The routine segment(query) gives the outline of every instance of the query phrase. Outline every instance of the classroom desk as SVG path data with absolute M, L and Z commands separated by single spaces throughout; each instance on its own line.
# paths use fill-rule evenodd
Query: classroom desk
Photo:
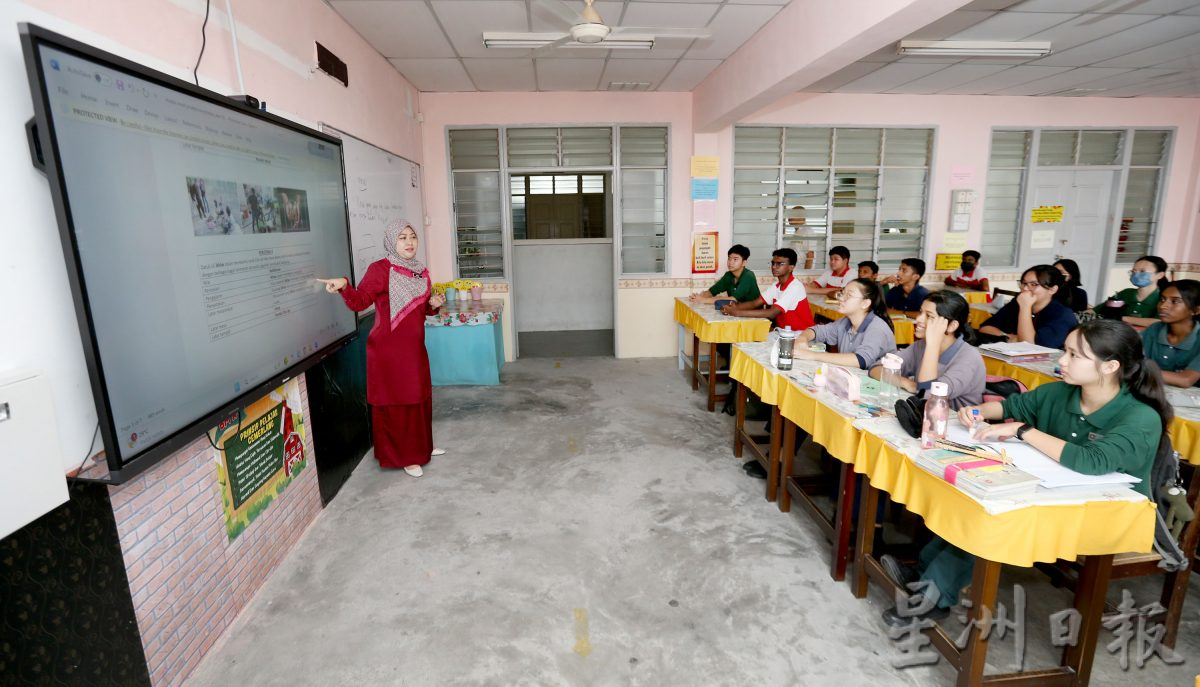
M 943 285 L 940 290 L 950 291 L 961 295 L 968 304 L 985 304 L 989 303 L 989 295 L 987 292 L 970 289 L 965 289 L 958 287 Z
M 449 301 L 436 313 L 425 317 L 425 343 L 429 358 L 431 378 L 433 386 L 456 385 L 499 385 L 499 374 L 505 360 L 501 320 L 503 301 L 498 299 L 480 301 L 465 300 Z
M 1010 675 L 983 675 L 988 641 L 977 631 L 971 632 L 966 648 L 959 650 L 948 632 L 938 625 L 925 630 L 932 645 L 958 669 L 958 685 L 977 685 L 989 683 L 1087 685 L 1099 633 L 1114 553 L 1151 550 L 1155 523 L 1155 504 L 1129 489 L 1111 489 L 1088 500 L 1078 495 L 1038 492 L 1042 496 L 1023 499 L 978 501 L 916 465 L 907 455 L 919 450 L 919 444 L 905 434 L 894 418 L 880 418 L 856 422 L 863 431 L 854 468 L 868 478 L 859 513 L 853 591 L 858 598 L 866 596 L 868 581 L 875 581 L 893 594 L 900 590 L 892 583 L 873 554 L 873 531 L 880 490 L 922 517 L 931 532 L 976 556 L 971 588 L 970 620 L 976 621 L 995 608 L 1002 564 L 1030 567 L 1034 562 L 1051 562 L 1087 556 L 1076 587 L 1074 606 L 1082 618 L 1076 645 L 1065 650 L 1060 667 Z
M 999 309 L 988 303 L 982 304 L 971 304 L 969 314 L 969 323 L 973 329 L 977 329 Z
M 767 472 L 765 499 L 775 501 L 778 493 L 781 440 L 783 433 L 783 422 L 780 412 L 780 404 L 787 381 L 783 374 L 769 364 L 769 344 L 765 342 L 733 344 L 732 349 L 729 376 L 737 385 L 734 437 L 734 455 L 739 458 L 743 456 L 743 451 L 747 447 Z M 771 430 L 766 450 L 756 440 L 762 436 L 752 434 L 745 429 L 745 413 L 748 390 L 756 394 L 761 401 L 772 407 Z
M 914 320 L 907 317 L 892 317 L 892 321 L 895 331 L 896 345 L 901 346 L 911 345 L 914 341 Z M 836 320 L 845 316 L 838 311 L 835 305 L 827 303 L 818 305 L 810 302 L 810 307 L 814 316 L 819 314 L 831 320 Z
M 766 341 L 769 332 L 771 321 L 765 318 L 746 318 L 725 315 L 715 309 L 714 304 L 692 303 L 685 297 L 678 297 L 675 302 L 674 319 L 681 328 L 681 347 L 683 343 L 682 331 L 691 331 L 691 357 L 689 361 L 683 350 L 679 351 L 680 369 L 691 368 L 690 378 L 693 390 L 699 389 L 700 377 L 700 343 L 708 344 L 708 368 L 704 378 L 707 385 L 707 407 L 710 412 L 714 410 L 717 401 L 725 398 L 725 394 L 717 394 L 715 389 L 718 378 L 727 376 L 729 372 L 717 370 L 717 345 L 722 343 L 757 342 Z
M 1200 467 L 1200 388 L 1183 389 L 1167 386 L 1167 396 L 1175 412 L 1175 417 L 1168 430 L 1174 448 L 1184 461 Z M 1018 380 L 1031 389 L 1043 384 L 1061 380 L 1054 374 L 1055 360 L 1020 363 L 1012 363 L 989 356 L 985 351 L 983 358 L 987 374 L 1009 377 Z

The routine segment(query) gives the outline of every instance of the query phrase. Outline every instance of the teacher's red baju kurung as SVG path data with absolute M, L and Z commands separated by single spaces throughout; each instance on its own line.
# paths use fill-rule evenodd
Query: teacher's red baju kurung
M 387 468 L 400 468 L 428 463 L 433 449 L 432 430 L 432 389 L 428 355 L 425 345 L 424 318 L 428 311 L 428 288 L 421 303 L 406 314 L 392 328 L 388 282 L 390 269 L 405 270 L 384 259 L 371 264 L 357 287 L 347 285 L 340 293 L 348 307 L 357 312 L 374 305 L 376 309 L 375 323 L 367 339 L 367 401 L 371 405 L 375 456 L 381 466 Z

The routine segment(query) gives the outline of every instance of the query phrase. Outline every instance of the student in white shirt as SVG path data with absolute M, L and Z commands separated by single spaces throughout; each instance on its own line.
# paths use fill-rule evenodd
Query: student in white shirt
M 850 251 L 844 246 L 835 246 L 829 250 L 828 269 L 810 282 L 807 286 L 807 292 L 814 294 L 827 294 L 836 292 L 855 279 L 858 275 L 850 269 Z
M 793 272 L 799 256 L 792 248 L 777 249 L 772 253 L 771 272 L 778 281 L 763 291 L 761 296 L 749 302 L 729 304 L 722 309 L 723 314 L 735 316 L 767 318 L 773 320 L 776 328 L 790 327 L 794 331 L 798 332 L 813 326 L 813 320 L 804 285 L 794 278 Z
M 989 292 L 990 288 L 988 277 L 984 269 L 980 266 L 981 254 L 974 250 L 967 250 L 962 253 L 960 268 L 955 271 L 951 276 L 946 277 L 945 281 L 946 285 L 965 289 Z

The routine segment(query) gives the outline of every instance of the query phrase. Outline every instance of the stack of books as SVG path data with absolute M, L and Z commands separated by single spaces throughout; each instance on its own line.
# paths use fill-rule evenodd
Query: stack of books
M 1040 479 L 997 457 L 993 459 L 946 449 L 933 449 L 920 452 L 915 461 L 918 466 L 956 486 L 966 493 L 981 499 L 997 497 L 1015 497 L 1029 495 L 1037 489 Z
M 988 356 L 1009 362 L 1019 363 L 1046 360 L 1061 354 L 1059 350 L 1022 342 L 1001 342 L 999 343 L 983 344 L 979 346 L 981 352 Z

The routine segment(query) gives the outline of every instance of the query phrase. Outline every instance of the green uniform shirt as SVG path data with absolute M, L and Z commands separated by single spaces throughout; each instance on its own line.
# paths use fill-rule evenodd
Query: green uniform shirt
M 1155 361 L 1162 370 L 1172 372 L 1185 371 L 1200 371 L 1200 325 L 1194 326 L 1189 334 L 1177 344 L 1171 344 L 1168 339 L 1168 326 L 1160 322 L 1150 326 L 1141 333 L 1146 358 Z
M 741 303 L 750 302 L 761 296 L 755 276 L 751 270 L 744 268 L 740 277 L 736 279 L 731 271 L 727 271 L 708 291 L 713 296 L 723 293 L 728 293 L 730 297 Z
M 1137 295 L 1138 288 L 1127 288 L 1116 293 L 1111 298 L 1125 302 L 1125 315 L 1142 318 L 1158 318 L 1157 308 L 1161 295 L 1160 290 L 1156 288 L 1145 300 L 1139 301 Z
M 1004 417 L 1030 424 L 1037 429 L 1066 441 L 1060 460 L 1061 464 L 1082 474 L 1097 475 L 1117 471 L 1140 478 L 1141 482 L 1132 486 L 1150 499 L 1150 472 L 1163 430 L 1160 418 L 1152 408 L 1134 398 L 1124 386 L 1114 399 L 1090 415 L 1085 416 L 1080 409 L 1081 388 L 1062 382 L 1041 385 L 1027 393 L 1011 396 L 1002 403 Z

